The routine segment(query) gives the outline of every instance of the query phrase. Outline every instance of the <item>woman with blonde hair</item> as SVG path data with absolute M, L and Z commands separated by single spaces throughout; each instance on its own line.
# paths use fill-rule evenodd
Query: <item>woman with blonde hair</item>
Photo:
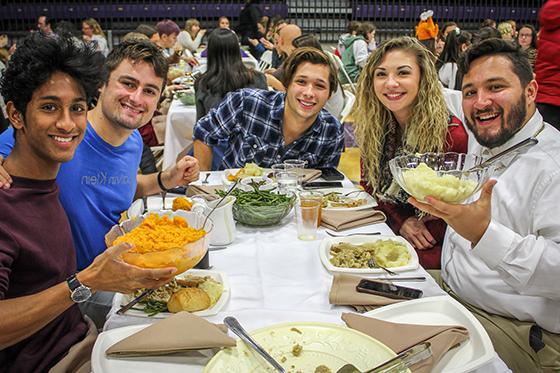
M 409 37 L 401 37 L 383 42 L 370 56 L 358 81 L 356 100 L 353 113 L 355 136 L 361 152 L 362 177 L 361 184 L 367 192 L 377 197 L 380 209 L 387 215 L 387 222 L 396 234 L 400 234 L 414 246 L 418 253 L 422 265 L 426 268 L 440 268 L 440 253 L 446 226 L 443 220 L 424 215 L 407 202 L 408 196 L 393 179 L 389 167 L 389 160 L 400 155 L 417 153 L 450 151 L 462 153 L 466 152 L 468 138 L 466 132 L 458 118 L 452 116 L 447 110 L 432 54 L 416 39 Z
M 188 50 L 192 53 L 196 52 L 199 47 L 206 32 L 206 29 L 201 29 L 200 22 L 193 18 L 186 20 L 185 29 L 178 34 L 177 39 L 177 43 L 184 49 Z
M 82 23 L 82 27 L 83 39 L 85 43 L 91 44 L 95 47 L 96 51 L 100 52 L 106 57 L 109 53 L 109 49 L 107 41 L 104 33 L 101 27 L 97 21 L 92 18 L 87 18 Z

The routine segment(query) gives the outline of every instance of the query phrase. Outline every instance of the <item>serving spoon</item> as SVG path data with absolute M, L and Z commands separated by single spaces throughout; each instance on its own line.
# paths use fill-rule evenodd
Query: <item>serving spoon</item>
M 493 156 L 482 162 L 478 165 L 476 165 L 468 169 L 467 172 L 471 172 L 475 170 L 482 169 L 494 163 L 505 156 L 516 151 L 519 151 L 525 148 L 531 147 L 537 144 L 538 140 L 534 137 L 530 137 L 516 144 Z
M 383 363 L 372 369 L 363 372 L 352 364 L 347 364 L 338 369 L 336 373 L 371 373 L 394 372 L 394 373 L 407 371 L 409 367 L 426 359 L 432 356 L 431 345 L 429 342 L 423 342 L 412 347 L 402 352 L 395 357 Z
M 236 318 L 229 316 L 223 320 L 224 324 L 235 334 L 248 345 L 264 358 L 268 363 L 274 367 L 277 372 L 282 373 L 286 373 L 285 369 L 252 338 L 239 323 Z

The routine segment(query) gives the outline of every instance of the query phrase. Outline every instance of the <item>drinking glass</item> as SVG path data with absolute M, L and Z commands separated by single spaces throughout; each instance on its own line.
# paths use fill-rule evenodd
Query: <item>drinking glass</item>
M 281 194 L 285 194 L 289 195 L 297 193 L 298 187 L 298 175 L 296 172 L 289 170 L 281 171 L 276 173 L 276 179 L 278 186 L 278 190 Z
M 272 168 L 273 178 L 276 179 L 277 177 L 277 173 L 279 172 L 286 171 L 291 167 L 289 167 L 283 163 L 279 163 L 281 164 L 276 164 L 272 165 L 271 170 Z
M 296 205 L 296 220 L 298 239 L 303 240 L 315 240 L 317 237 L 317 230 L 320 207 L 320 203 L 318 200 L 308 199 L 300 199 Z
M 296 171 L 298 175 L 298 182 L 301 187 L 303 181 L 304 175 L 304 168 L 306 167 L 307 161 L 296 159 L 288 159 L 284 161 L 284 165 L 285 164 L 287 169 L 292 169 Z
M 322 206 L 324 194 L 320 192 L 316 191 L 302 191 L 299 193 L 299 197 L 300 201 L 315 201 L 319 203 L 319 208 L 317 220 L 317 227 L 319 227 L 321 223 L 322 211 Z M 308 202 L 303 202 L 306 203 Z

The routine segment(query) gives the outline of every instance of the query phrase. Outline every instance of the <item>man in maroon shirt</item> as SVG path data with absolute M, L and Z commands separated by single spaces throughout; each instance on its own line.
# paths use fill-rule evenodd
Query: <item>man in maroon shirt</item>
M 171 280 L 176 268 L 149 270 L 128 265 L 119 259 L 121 253 L 131 248 L 127 244 L 111 247 L 97 257 L 89 267 L 76 274 L 76 259 L 67 218 L 58 198 L 58 189 L 55 180 L 61 163 L 71 159 L 85 132 L 88 103 L 98 88 L 102 62 L 91 50 L 77 46 L 70 40 L 49 38 L 34 33 L 19 46 L 4 74 L 1 89 L 7 104 L 8 116 L 15 130 L 15 146 L 3 165 L 13 180 L 12 188 L 0 190 L 0 331 L 0 372 L 61 372 L 86 370 L 96 332 L 91 323 L 84 320 L 76 303 L 84 302 L 98 290 L 126 292 L 142 287 L 158 287 Z

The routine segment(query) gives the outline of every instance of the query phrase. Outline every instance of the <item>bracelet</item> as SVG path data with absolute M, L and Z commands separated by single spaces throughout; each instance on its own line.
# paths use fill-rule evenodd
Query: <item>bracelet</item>
M 164 171 L 159 171 L 157 175 L 157 180 L 159 188 L 163 191 L 167 191 L 168 190 L 163 184 L 161 179 L 162 173 Z

